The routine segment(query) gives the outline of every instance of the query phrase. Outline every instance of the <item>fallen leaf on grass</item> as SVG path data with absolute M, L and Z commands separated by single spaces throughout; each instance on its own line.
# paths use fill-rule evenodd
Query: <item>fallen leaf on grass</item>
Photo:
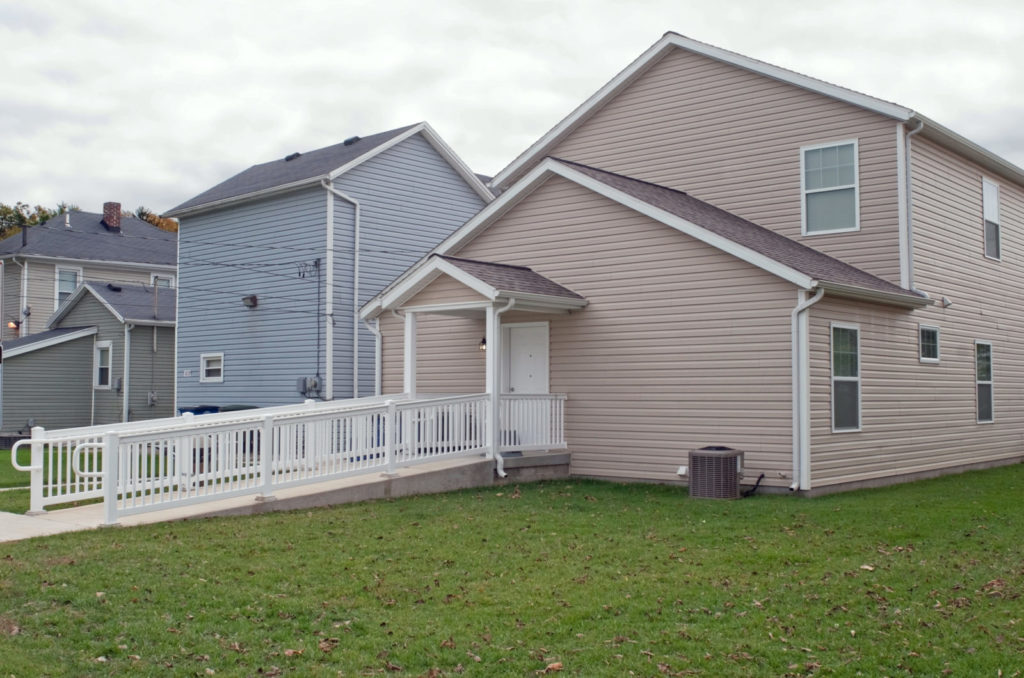
M 283 653 L 286 657 L 300 656 L 304 653 L 304 649 L 285 649 Z
M 335 649 L 340 643 L 340 639 L 336 638 L 327 638 L 319 641 L 318 646 L 321 651 L 325 653 L 329 653 Z
M 467 656 L 471 658 L 475 662 L 482 662 L 481 657 L 480 657 L 469 651 L 466 652 Z
M 865 564 L 860 566 L 860 569 L 863 570 L 870 571 L 874 571 L 875 567 L 871 565 Z
M 535 672 L 539 675 L 544 675 L 549 673 L 558 672 L 563 669 L 563 662 L 552 662 L 547 665 L 545 669 Z
M 444 640 L 440 643 L 440 647 L 442 648 L 455 649 L 456 645 L 451 635 L 448 639 Z
M 402 667 L 396 664 L 390 663 L 392 662 L 385 660 L 385 668 L 389 671 L 402 671 L 403 669 Z

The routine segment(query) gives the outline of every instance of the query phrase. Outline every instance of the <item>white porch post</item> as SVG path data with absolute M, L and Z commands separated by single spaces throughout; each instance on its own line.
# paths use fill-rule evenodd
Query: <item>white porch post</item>
M 416 336 L 417 314 L 411 311 L 407 311 L 405 315 L 404 336 L 404 385 L 403 390 L 410 398 L 415 399 L 416 395 Z

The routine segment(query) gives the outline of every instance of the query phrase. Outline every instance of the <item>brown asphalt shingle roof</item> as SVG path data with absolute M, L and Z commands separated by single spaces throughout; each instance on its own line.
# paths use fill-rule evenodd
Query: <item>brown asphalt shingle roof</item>
M 611 187 L 621 191 L 652 206 L 672 214 L 822 282 L 846 285 L 892 294 L 901 294 L 909 297 L 924 298 L 920 294 L 903 288 L 793 240 L 677 190 L 631 178 L 571 161 L 554 158 L 553 159 Z
M 524 266 L 508 265 L 434 254 L 432 255 L 451 263 L 467 273 L 501 291 L 542 295 L 574 299 L 585 299 L 582 296 L 565 287 L 560 285 Z

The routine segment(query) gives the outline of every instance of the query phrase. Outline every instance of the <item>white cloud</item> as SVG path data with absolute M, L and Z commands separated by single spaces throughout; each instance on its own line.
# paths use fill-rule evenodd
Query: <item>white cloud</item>
M 5 75 L 5 100 L 0 110 L 4 141 L 0 149 L 0 200 L 53 204 L 63 199 L 96 210 L 105 199 L 163 211 L 254 163 L 427 119 L 476 171 L 494 174 L 668 30 L 912 107 L 1024 166 L 1024 136 L 1018 130 L 1024 91 L 1024 8 L 1011 3 L 977 0 L 968 9 L 955 0 L 832 3 L 811 7 L 805 1 L 683 0 L 482 3 L 474 0 L 341 2 L 249 0 L 245 2 L 81 0 L 77 2 L 0 0 L 0 69 Z

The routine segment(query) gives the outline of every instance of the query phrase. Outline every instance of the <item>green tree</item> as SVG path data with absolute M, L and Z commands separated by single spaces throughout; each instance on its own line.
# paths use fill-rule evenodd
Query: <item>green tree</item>
M 32 206 L 18 201 L 14 205 L 0 204 L 0 239 L 6 238 L 23 226 L 30 227 L 44 222 L 55 216 L 58 216 L 70 211 L 79 211 L 77 206 L 64 202 L 60 202 L 53 209 L 39 205 Z

